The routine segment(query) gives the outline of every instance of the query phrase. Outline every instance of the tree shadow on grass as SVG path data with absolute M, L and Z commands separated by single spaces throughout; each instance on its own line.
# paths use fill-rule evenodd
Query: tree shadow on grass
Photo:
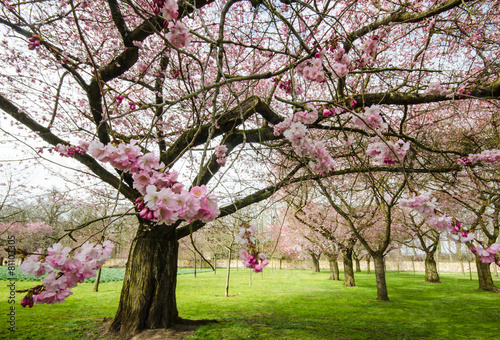
M 193 335 L 198 328 L 205 325 L 219 322 L 216 320 L 194 320 L 182 319 L 180 318 L 178 322 L 174 327 L 167 329 L 157 329 L 145 330 L 134 336 L 129 340 L 156 340 L 171 339 L 175 340 L 180 339 L 184 339 Z M 103 319 L 103 324 L 100 328 L 99 335 L 93 339 L 119 340 L 124 340 L 109 331 L 109 328 L 113 318 L 108 317 Z

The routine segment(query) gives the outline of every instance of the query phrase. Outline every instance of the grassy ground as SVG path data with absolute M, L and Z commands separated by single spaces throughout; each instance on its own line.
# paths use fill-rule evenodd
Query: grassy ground
M 500 295 L 484 292 L 476 292 L 477 281 L 470 281 L 459 274 L 442 274 L 442 284 L 424 284 L 422 274 L 389 272 L 387 278 L 391 302 L 376 301 L 375 274 L 356 273 L 356 287 L 350 288 L 344 287 L 341 282 L 328 281 L 328 272 L 316 273 L 298 270 L 268 271 L 261 275 L 252 274 L 252 284 L 249 286 L 249 271 L 232 271 L 230 298 L 224 298 L 225 272 L 220 269 L 216 275 L 210 272 L 199 273 L 196 279 L 191 275 L 179 275 L 178 280 L 178 306 L 181 318 L 190 319 L 214 319 L 219 322 L 200 327 L 191 339 L 489 339 L 499 339 L 498 322 L 500 318 Z M 22 308 L 19 304 L 21 294 L 16 297 L 16 332 L 12 334 L 7 329 L 8 324 L 7 281 L 0 281 L 1 307 L 0 339 L 84 339 L 96 337 L 102 318 L 115 315 L 122 282 L 103 282 L 98 293 L 93 292 L 91 283 L 83 284 L 73 290 L 74 294 L 63 305 L 45 306 L 35 306 L 31 310 Z M 16 282 L 16 289 L 31 287 L 34 282 Z

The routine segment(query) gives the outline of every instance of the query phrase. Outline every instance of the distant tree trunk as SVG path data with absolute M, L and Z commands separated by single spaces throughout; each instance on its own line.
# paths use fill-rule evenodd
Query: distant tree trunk
M 352 253 L 352 249 L 348 249 L 343 252 L 344 274 L 344 282 L 345 286 L 350 287 L 356 286 L 355 285 L 354 272 L 353 268 Z
M 213 270 L 214 274 L 216 274 L 217 266 L 217 257 L 215 253 L 214 255 L 214 259 Z
M 227 269 L 226 281 L 225 292 L 225 297 L 227 297 L 229 296 L 228 291 L 229 293 L 229 283 L 231 262 L 232 252 L 232 244 L 231 247 L 228 248 L 228 252 Z
M 468 261 L 469 272 L 470 276 L 470 281 L 471 281 L 473 280 L 472 275 L 471 267 L 471 263 L 472 262 Z
M 355 264 L 356 272 L 361 272 L 361 269 L 359 257 L 358 259 L 356 256 L 355 260 Z
M 193 251 L 194 261 L 194 265 L 193 267 L 194 271 L 193 275 L 194 273 L 194 278 L 196 278 L 197 272 L 197 263 L 196 252 Z
M 490 291 L 494 292 L 498 292 L 498 287 L 495 286 L 493 282 L 490 270 L 490 264 L 488 263 L 482 263 L 480 259 L 476 256 L 476 263 L 478 276 L 479 286 L 478 290 Z
M 311 256 L 313 268 L 313 272 L 320 272 L 320 265 L 319 260 L 320 256 L 318 256 L 315 254 L 312 253 L 310 254 Z
M 377 290 L 377 300 L 389 301 L 389 300 L 385 275 L 384 257 L 383 254 L 377 254 L 373 256 L 374 261 L 375 271 Z
M 434 259 L 434 252 L 430 252 L 426 254 L 425 263 L 425 282 L 432 283 L 440 283 L 440 278 L 438 273 L 436 261 Z
M 149 231 L 140 230 L 132 242 L 118 308 L 116 315 L 110 327 L 112 331 L 119 333 L 120 339 L 126 339 L 143 330 L 147 329 L 170 328 L 179 320 L 175 294 L 177 278 L 178 243 L 175 233 L 175 228 L 159 224 Z
M 339 268 L 337 260 L 337 256 L 328 256 L 330 271 L 330 275 L 329 279 L 332 280 L 340 280 L 339 275 Z
M 370 274 L 371 273 L 370 268 L 370 260 L 371 256 L 370 258 L 369 254 L 366 260 L 367 266 L 367 274 Z
M 98 292 L 100 280 L 102 267 L 98 269 L 97 275 L 95 280 L 94 289 L 92 289 L 96 292 Z
M 282 270 L 282 260 L 280 257 L 279 262 L 279 270 Z

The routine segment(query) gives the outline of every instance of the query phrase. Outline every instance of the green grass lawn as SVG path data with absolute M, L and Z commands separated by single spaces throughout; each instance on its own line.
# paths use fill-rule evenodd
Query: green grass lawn
M 186 319 L 214 319 L 219 322 L 200 327 L 191 339 L 489 339 L 500 339 L 498 324 L 500 320 L 500 295 L 484 292 L 476 292 L 477 282 L 457 274 L 442 274 L 442 284 L 427 284 L 423 282 L 423 274 L 389 272 L 387 276 L 390 302 L 376 301 L 375 274 L 356 273 L 356 283 L 358 287 L 346 288 L 339 282 L 329 281 L 327 271 L 320 273 L 298 270 L 267 271 L 262 275 L 253 274 L 249 286 L 249 271 L 232 271 L 230 297 L 224 298 L 225 271 L 221 270 L 215 275 L 210 272 L 198 273 L 197 278 L 190 275 L 178 275 L 177 299 L 180 316 Z M 7 302 L 7 281 L 0 281 L 0 308 L 3 319 L 0 324 L 0 339 L 89 339 L 96 335 L 104 317 L 113 316 L 117 307 L 122 281 L 102 283 L 98 293 L 92 292 L 93 284 L 85 283 L 74 289 L 74 293 L 64 304 L 35 306 L 31 310 L 22 308 L 19 303 L 22 296 L 18 294 L 16 303 L 16 333 L 8 333 L 7 315 L 9 306 Z M 31 287 L 35 282 L 16 282 L 16 289 Z

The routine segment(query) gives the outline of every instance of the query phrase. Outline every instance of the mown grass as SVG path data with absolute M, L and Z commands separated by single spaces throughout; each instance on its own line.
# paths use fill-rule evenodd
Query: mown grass
M 500 295 L 475 291 L 478 283 L 458 274 L 442 274 L 442 284 L 427 284 L 423 282 L 423 274 L 389 272 L 387 276 L 390 302 L 377 301 L 374 274 L 356 273 L 356 287 L 350 288 L 344 287 L 341 282 L 328 281 L 328 272 L 316 273 L 299 270 L 266 271 L 263 275 L 252 274 L 252 284 L 249 286 L 249 271 L 232 271 L 230 294 L 228 298 L 224 297 L 225 273 L 221 269 L 216 276 L 212 272 L 199 273 L 195 279 L 192 275 L 179 275 L 177 297 L 180 316 L 186 319 L 213 319 L 219 322 L 200 327 L 191 339 L 496 339 L 500 338 L 498 327 L 500 316 Z M 99 293 L 92 292 L 92 283 L 83 284 L 74 289 L 74 294 L 63 305 L 47 306 L 36 306 L 30 310 L 19 306 L 19 294 L 16 309 L 16 330 L 13 339 L 87 339 L 98 336 L 97 330 L 104 317 L 115 315 L 122 282 L 107 282 L 101 284 Z M 3 317 L 0 338 L 9 338 L 7 327 L 7 281 L 0 281 L 0 292 L 3 297 L 0 304 Z M 17 282 L 17 288 L 29 287 L 33 282 Z

